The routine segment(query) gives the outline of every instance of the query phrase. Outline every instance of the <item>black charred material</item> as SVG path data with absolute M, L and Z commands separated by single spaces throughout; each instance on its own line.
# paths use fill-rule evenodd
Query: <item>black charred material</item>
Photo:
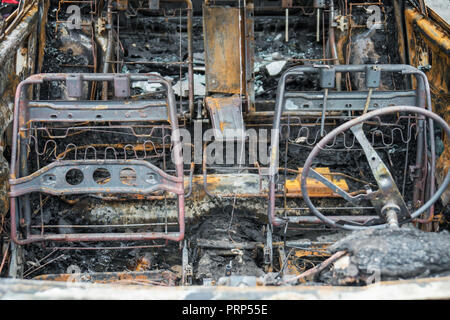
M 348 252 L 350 258 L 348 262 L 334 267 L 329 271 L 322 274 L 321 280 L 327 283 L 335 285 L 353 284 L 364 284 L 377 281 L 405 279 L 419 277 L 444 276 L 450 269 L 450 234 L 447 230 L 440 233 L 432 233 L 406 227 L 397 230 L 387 229 L 358 231 L 351 234 L 328 248 L 333 253 L 344 250 Z

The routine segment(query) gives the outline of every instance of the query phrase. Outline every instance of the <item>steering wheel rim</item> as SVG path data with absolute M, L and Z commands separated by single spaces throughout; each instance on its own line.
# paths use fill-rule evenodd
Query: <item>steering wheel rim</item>
M 407 112 L 420 114 L 437 122 L 443 128 L 446 133 L 447 138 L 450 143 L 450 126 L 438 115 L 426 109 L 413 106 L 396 106 L 375 110 L 348 121 L 331 131 L 320 140 L 310 152 L 306 160 L 302 171 L 301 180 L 301 190 L 304 201 L 311 211 L 316 216 L 326 224 L 332 227 L 348 230 L 379 229 L 387 227 L 388 223 L 370 226 L 358 226 L 346 224 L 339 224 L 322 214 L 313 204 L 308 194 L 307 187 L 307 178 L 309 174 L 313 160 L 321 150 L 323 150 L 327 143 L 338 134 L 346 131 L 356 125 L 364 122 L 374 117 L 399 112 Z M 434 194 L 424 205 L 411 214 L 411 219 L 415 219 L 435 203 L 446 189 L 450 183 L 450 170 L 449 170 L 439 189 Z M 405 221 L 398 223 L 401 224 L 407 222 Z

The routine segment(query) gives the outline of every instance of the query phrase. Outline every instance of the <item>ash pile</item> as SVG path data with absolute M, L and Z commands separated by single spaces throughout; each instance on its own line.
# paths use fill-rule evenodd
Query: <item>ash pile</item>
M 322 273 L 319 281 L 332 285 L 363 285 L 383 281 L 444 276 L 450 275 L 450 234 L 447 230 L 439 233 L 424 232 L 420 230 L 407 227 L 399 229 L 370 229 L 351 233 L 328 248 L 333 253 L 340 251 L 347 251 L 347 254 L 336 261 L 331 269 Z
M 192 236 L 191 251 L 194 267 L 195 282 L 205 285 L 212 284 L 217 284 L 220 278 L 227 276 L 235 275 L 260 277 L 265 275 L 262 265 L 262 258 L 258 245 L 264 243 L 265 239 L 265 225 L 248 213 L 236 208 L 233 213 L 231 208 L 228 206 L 223 210 L 217 210 L 217 212 L 210 212 L 210 215 L 191 228 Z

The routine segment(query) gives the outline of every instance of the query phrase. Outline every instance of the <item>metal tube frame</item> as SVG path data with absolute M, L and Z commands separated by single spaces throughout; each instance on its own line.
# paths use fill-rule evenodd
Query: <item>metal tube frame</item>
M 278 83 L 272 134 L 271 137 L 271 148 L 269 172 L 269 188 L 268 219 L 271 224 L 277 226 L 284 224 L 285 220 L 275 216 L 275 184 L 277 172 L 277 162 L 279 150 L 279 145 L 280 125 L 285 96 L 285 87 L 287 78 L 293 76 L 305 74 L 318 74 L 321 69 L 314 66 L 296 66 L 284 72 L 280 78 Z M 432 113 L 431 97 L 429 84 L 425 74 L 417 69 L 409 65 L 395 64 L 383 64 L 375 66 L 382 72 L 399 72 L 405 75 L 414 75 L 417 81 L 416 96 L 417 106 L 428 109 Z M 430 179 L 430 183 L 433 185 L 430 191 L 430 198 L 434 193 L 434 189 L 435 155 L 433 154 L 435 149 L 434 130 L 433 120 L 429 118 L 429 123 L 430 149 L 432 153 Z M 375 65 L 335 65 L 329 67 L 334 69 L 335 73 L 358 72 L 366 72 L 367 68 Z M 418 153 L 427 152 L 422 145 L 418 145 Z M 433 213 L 433 204 L 430 207 L 430 217 Z M 415 188 L 418 187 L 416 183 Z
M 168 120 L 172 130 L 171 135 L 173 160 L 176 170 L 176 176 L 170 176 L 163 172 L 158 176 L 158 170 L 145 161 L 125 160 L 125 162 L 138 162 L 141 166 L 145 164 L 153 170 L 161 180 L 159 185 L 142 191 L 142 193 L 149 193 L 158 190 L 170 190 L 177 194 L 179 232 L 152 232 L 130 233 L 117 233 L 101 234 L 97 233 L 87 234 L 63 234 L 29 235 L 23 239 L 19 238 L 17 222 L 19 206 L 20 202 L 24 206 L 29 208 L 30 202 L 24 203 L 18 201 L 18 193 L 16 185 L 34 175 L 23 177 L 24 168 L 21 164 L 27 163 L 19 160 L 27 157 L 19 150 L 19 144 L 23 145 L 26 136 L 22 130 L 33 119 L 29 119 L 29 102 L 27 98 L 27 93 L 30 86 L 43 83 L 47 81 L 66 81 L 70 74 L 36 74 L 23 81 L 18 85 L 16 92 L 13 125 L 13 134 L 10 179 L 11 239 L 19 245 L 23 245 L 41 241 L 65 241 L 69 242 L 80 241 L 132 241 L 162 239 L 180 241 L 184 238 L 185 229 L 184 180 L 182 152 L 174 94 L 170 83 L 162 77 L 150 74 L 132 74 L 124 76 L 131 81 L 148 81 L 163 85 L 167 91 L 167 98 Z M 124 74 L 76 74 L 77 78 L 81 76 L 83 81 L 114 81 L 118 75 L 123 78 Z M 120 193 L 128 191 L 137 193 L 134 186 L 122 186 L 122 190 L 115 190 Z M 111 165 L 119 165 L 124 160 L 107 160 Z M 112 193 L 107 187 L 102 191 L 94 191 L 101 193 Z M 95 163 L 104 165 L 105 160 L 92 160 Z M 108 101 L 99 102 L 99 104 L 107 105 Z M 128 121 L 122 118 L 115 121 Z M 94 116 L 92 122 L 105 120 L 96 120 Z M 42 168 L 48 170 L 51 165 Z M 124 103 L 123 108 L 129 107 Z M 82 108 L 82 102 L 78 105 Z

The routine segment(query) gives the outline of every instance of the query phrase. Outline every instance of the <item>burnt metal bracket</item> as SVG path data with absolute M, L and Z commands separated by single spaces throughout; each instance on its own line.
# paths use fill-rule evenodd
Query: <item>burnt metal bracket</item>
M 365 106 L 367 96 L 367 92 L 357 91 L 350 92 L 342 91 L 329 91 L 327 97 L 327 112 L 338 111 L 363 111 Z M 323 111 L 323 92 L 286 92 L 284 96 L 283 110 L 291 112 Z M 373 91 L 368 109 L 369 111 L 379 109 L 393 105 L 415 105 L 417 97 L 416 91 L 412 90 L 408 91 Z
M 367 88 L 377 88 L 380 86 L 381 74 L 381 69 L 377 67 L 379 66 L 374 65 L 368 66 L 367 65 L 366 73 L 366 77 L 365 79 Z

